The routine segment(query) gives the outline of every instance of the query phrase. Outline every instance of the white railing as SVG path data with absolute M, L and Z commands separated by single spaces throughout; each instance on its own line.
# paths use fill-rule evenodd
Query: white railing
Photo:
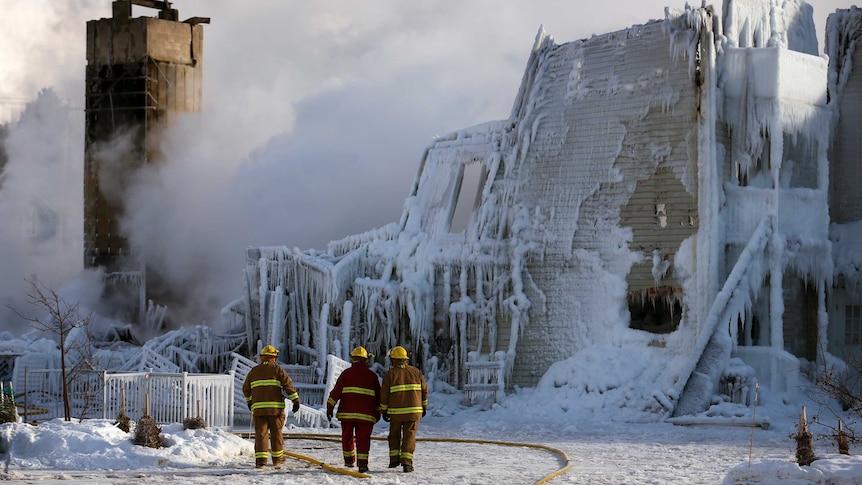
M 23 387 L 21 384 L 15 391 L 19 410 L 19 414 L 24 422 L 31 422 L 65 417 L 62 389 L 62 369 L 31 369 L 27 367 L 24 371 Z M 69 377 L 69 390 L 70 418 L 81 419 L 102 417 L 102 392 L 104 384 L 103 371 L 74 372 L 74 379 L 70 370 Z
M 103 409 L 103 419 L 114 418 L 119 415 L 125 402 L 125 412 L 133 420 L 137 420 L 147 411 L 156 423 L 182 423 L 184 419 L 200 416 L 209 426 L 228 428 L 232 427 L 234 418 L 233 387 L 234 378 L 232 374 L 163 374 L 140 372 L 141 373 L 105 374 Z
M 234 414 L 233 391 L 234 374 L 146 373 L 111 373 L 103 371 L 91 371 L 77 374 L 74 379 L 69 380 L 70 417 L 77 419 L 92 418 L 114 419 L 124 410 L 129 419 L 138 420 L 147 411 L 157 424 L 182 423 L 185 418 L 202 417 L 208 426 L 230 429 L 233 425 Z M 64 417 L 61 370 L 57 369 L 27 369 L 23 394 L 15 400 L 22 404 L 20 413 L 24 421 L 43 420 Z
M 326 378 L 324 383 L 314 385 L 320 388 L 320 405 L 316 404 L 308 406 L 302 405 L 296 419 L 300 424 L 308 427 L 321 428 L 326 428 L 331 426 L 325 415 L 326 405 L 326 400 L 334 387 L 337 380 L 341 373 L 352 365 L 350 363 L 334 355 L 330 354 L 327 357 Z
M 464 385 L 464 389 L 468 402 L 471 404 L 483 399 L 492 398 L 494 402 L 500 402 L 505 395 L 505 377 L 506 356 L 505 352 L 499 351 L 494 355 L 494 360 L 480 361 L 468 361 L 464 365 L 467 376 L 467 381 Z M 469 357 L 474 358 L 473 353 Z
M 319 381 L 316 363 L 310 366 L 293 364 L 280 364 L 288 373 L 300 398 L 301 404 L 301 411 L 295 415 L 296 420 L 311 427 L 321 427 L 326 414 L 322 411 L 325 407 L 325 400 L 330 389 L 326 384 Z M 246 424 L 251 422 L 251 417 L 242 390 L 242 386 L 250 370 L 258 364 L 254 361 L 238 354 L 232 353 L 233 360 L 231 368 L 234 375 L 233 390 L 233 400 L 236 410 L 235 418 L 238 423 Z M 334 363 L 341 360 L 329 354 L 328 359 L 330 370 L 338 366 Z
M 758 379 L 761 384 L 768 387 L 773 392 L 785 396 L 787 402 L 793 402 L 797 395 L 799 385 L 800 367 L 799 360 L 787 351 L 765 346 L 753 346 L 747 347 L 739 346 L 733 351 L 732 355 L 739 358 L 753 368 Z
M 257 365 L 254 361 L 235 353 L 232 353 L 233 361 L 230 369 L 234 376 L 234 381 L 233 385 L 234 391 L 234 397 L 235 417 L 237 421 L 246 424 L 251 423 L 251 415 L 242 390 L 242 386 L 250 370 Z
M 286 370 L 292 381 L 295 389 L 299 395 L 301 403 L 313 408 L 319 408 L 325 405 L 326 396 L 324 395 L 325 385 L 319 382 L 318 373 L 318 367 L 316 361 L 312 365 L 290 364 L 279 364 Z
M 324 385 L 324 405 L 325 407 L 325 402 L 335 385 L 338 378 L 344 370 L 350 368 L 352 364 L 334 355 L 330 354 L 327 357 L 327 370 L 326 381 Z

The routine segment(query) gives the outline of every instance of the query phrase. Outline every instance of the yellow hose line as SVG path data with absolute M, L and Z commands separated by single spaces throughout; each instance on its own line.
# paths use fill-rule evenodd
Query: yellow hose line
M 284 455 L 290 456 L 297 459 L 307 461 L 315 465 L 317 465 L 329 471 L 335 472 L 352 476 L 362 478 L 372 478 L 372 476 L 367 474 L 361 473 L 343 468 L 336 467 L 332 466 L 310 457 L 286 451 L 284 451 Z
M 297 459 L 309 462 L 314 465 L 319 466 L 329 471 L 362 478 L 372 478 L 371 475 L 361 473 L 344 468 L 335 467 L 310 457 L 284 450 L 284 455 Z M 234 434 L 244 439 L 254 439 L 254 432 L 235 432 Z M 336 437 L 340 443 L 340 435 L 316 435 L 312 434 L 308 436 L 320 436 L 329 439 Z M 283 434 L 287 438 L 291 438 L 296 435 Z
M 571 464 L 568 456 L 564 451 L 544 445 L 525 443 L 501 441 L 470 439 L 446 438 L 437 438 L 417 437 L 416 441 L 435 442 L 470 443 L 475 444 L 490 444 L 502 446 L 519 447 L 524 447 L 545 450 L 556 454 L 565 462 L 565 466 L 546 476 L 533 484 L 540 485 L 545 483 L 568 472 L 571 468 Z M 285 438 L 296 439 L 305 439 L 336 440 L 340 442 L 341 436 L 330 434 L 320 434 L 307 433 L 303 434 L 284 434 Z M 358 476 L 370 478 L 372 476 L 352 472 L 349 470 L 330 467 L 334 471 L 351 474 Z M 380 437 L 372 437 L 373 440 L 386 440 L 386 438 Z M 323 464 L 325 469 L 328 465 Z M 285 450 L 285 454 L 289 454 Z M 307 459 L 311 461 L 314 459 Z

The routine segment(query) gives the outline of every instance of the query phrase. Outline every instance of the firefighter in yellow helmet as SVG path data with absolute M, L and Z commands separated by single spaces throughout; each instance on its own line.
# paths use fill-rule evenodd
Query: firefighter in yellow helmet
M 355 348 L 351 353 L 352 366 L 341 373 L 327 400 L 327 419 L 332 419 L 335 405 L 340 400 L 336 416 L 340 422 L 342 431 L 342 448 L 345 466 L 352 467 L 355 461 L 360 473 L 367 472 L 372 433 L 374 425 L 379 419 L 380 383 L 378 376 L 368 366 L 369 355 L 366 349 L 360 346 Z
M 282 431 L 285 421 L 285 397 L 293 402 L 292 412 L 297 413 L 300 405 L 299 397 L 287 372 L 276 362 L 278 351 L 270 344 L 261 349 L 260 358 L 261 363 L 250 370 L 242 386 L 243 394 L 251 412 L 255 431 L 255 467 L 260 468 L 266 465 L 270 454 L 272 458 L 272 462 L 275 467 L 280 467 L 285 461 L 283 445 L 284 439 Z
M 388 438 L 390 460 L 389 467 L 394 468 L 401 465 L 404 472 L 412 472 L 418 422 L 426 414 L 428 401 L 428 391 L 427 384 L 421 372 L 416 368 L 407 364 L 409 356 L 403 347 L 397 346 L 392 349 L 389 354 L 392 366 L 382 378 L 380 407 L 383 419 L 390 422 L 390 430 Z

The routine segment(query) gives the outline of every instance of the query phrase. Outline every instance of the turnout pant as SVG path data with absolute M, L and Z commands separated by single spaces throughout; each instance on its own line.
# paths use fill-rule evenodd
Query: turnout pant
M 344 419 L 340 421 L 342 432 L 342 448 L 345 465 L 352 466 L 355 461 L 358 466 L 367 468 L 371 443 L 371 439 L 374 423 L 368 421 L 351 419 Z M 355 451 L 354 448 L 354 435 L 355 437 Z
M 285 422 L 285 412 L 274 415 L 253 416 L 255 432 L 255 464 L 259 466 L 267 464 L 268 456 L 271 452 L 273 464 L 277 464 L 283 462 L 283 446 L 284 440 L 282 429 Z
M 416 442 L 416 435 L 418 427 L 418 420 L 408 418 L 406 419 L 395 415 L 390 417 L 390 429 L 388 439 L 390 459 L 390 463 L 399 462 L 403 465 L 408 465 L 412 466 Z

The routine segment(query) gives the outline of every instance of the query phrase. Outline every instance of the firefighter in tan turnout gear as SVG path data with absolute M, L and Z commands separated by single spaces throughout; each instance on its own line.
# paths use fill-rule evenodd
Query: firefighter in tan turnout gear
M 372 431 L 375 424 L 379 419 L 380 383 L 378 376 L 368 366 L 369 355 L 366 349 L 360 346 L 355 348 L 351 353 L 352 366 L 341 373 L 327 400 L 327 418 L 332 420 L 335 404 L 340 401 L 336 416 L 340 422 L 342 431 L 341 441 L 345 466 L 352 467 L 356 462 L 359 472 L 367 472 Z
M 384 421 L 390 421 L 390 430 L 388 438 L 390 462 L 388 467 L 392 468 L 402 465 L 404 472 L 412 472 L 418 422 L 426 414 L 428 393 L 427 383 L 419 370 L 407 364 L 408 355 L 404 347 L 398 346 L 389 351 L 392 367 L 384 375 L 381 387 L 381 410 Z
M 260 357 L 261 363 L 250 370 L 242 386 L 243 394 L 251 412 L 255 431 L 255 467 L 260 468 L 265 466 L 271 453 L 273 466 L 279 467 L 285 460 L 283 447 L 284 439 L 282 431 L 285 421 L 285 397 L 293 402 L 292 412 L 296 414 L 300 405 L 299 397 L 286 371 L 276 363 L 278 350 L 268 344 L 261 351 Z

